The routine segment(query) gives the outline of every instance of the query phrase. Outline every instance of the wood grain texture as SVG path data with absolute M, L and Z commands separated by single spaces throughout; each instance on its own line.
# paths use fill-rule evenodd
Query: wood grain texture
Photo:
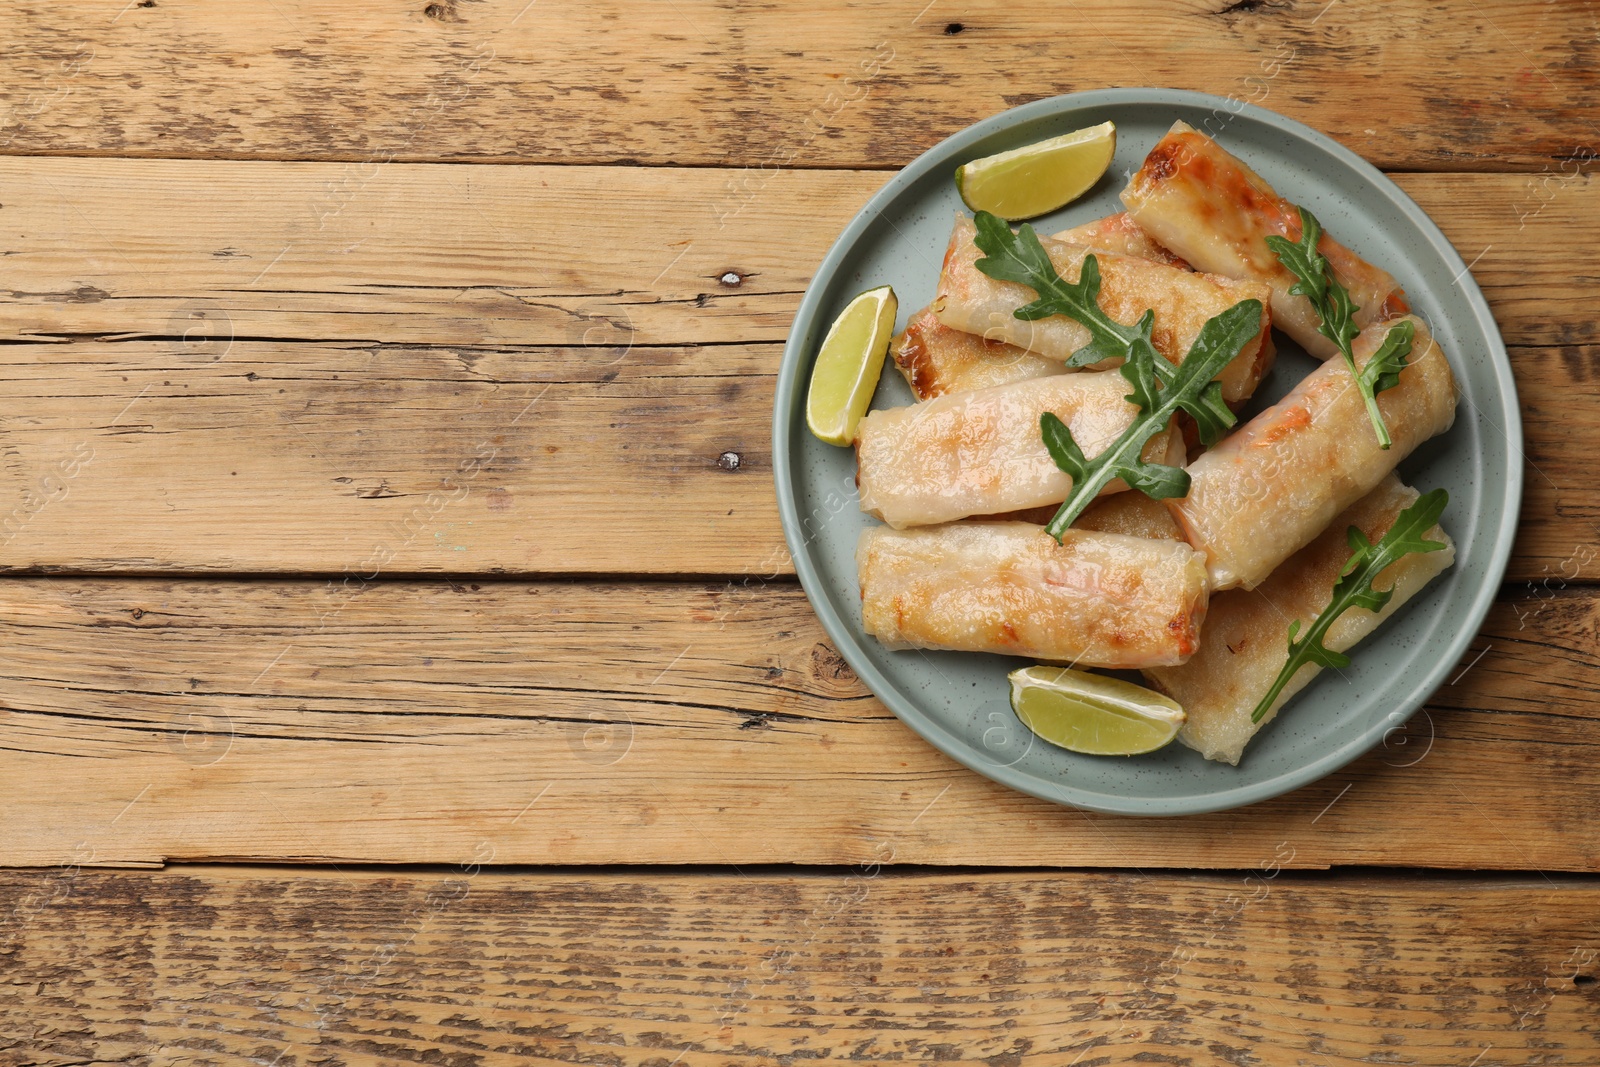
M 1600 192 L 1586 172 L 1600 138 L 1592 113 L 1600 23 L 1584 4 L 1403 0 L 1382 9 L 1314 0 L 1078 0 L 1060 5 L 773 3 L 273 0 L 87 0 L 68 11 L 26 0 L 7 7 L 0 74 L 0 551 L 0 590 L 0 862 L 56 869 L 0 872 L 0 1067 L 117 1063 L 482 1065 L 569 1062 L 685 1067 L 812 1060 L 1109 1063 L 1593 1065 L 1597 1056 L 1595 881 L 1559 875 L 1312 874 L 1281 869 L 1349 865 L 1594 872 L 1600 765 L 1591 679 L 1600 661 L 1599 510 L 1595 500 L 1599 341 L 1588 252 L 1600 238 Z M 1032 98 L 1127 83 L 1176 85 L 1249 98 L 1333 134 L 1397 176 L 1473 265 L 1511 345 L 1528 425 L 1528 497 L 1510 585 L 1453 681 L 1377 752 L 1300 792 L 1233 813 L 1167 821 L 1088 816 L 1008 791 L 936 753 L 875 702 L 828 644 L 788 567 L 774 511 L 767 429 L 780 343 L 823 251 L 890 170 L 966 124 Z M 706 864 L 721 870 L 508 872 L 484 864 Z M 1125 873 L 931 873 L 908 864 L 1125 867 Z M 104 872 L 183 860 L 305 863 L 320 867 Z M 369 863 L 438 864 L 436 871 L 338 871 Z M 1230 875 L 1145 875 L 1166 866 L 1233 869 Z M 840 864 L 797 876 L 759 864 Z
M 606 347 L 517 349 L 289 344 L 240 341 L 224 357 L 190 356 L 177 344 L 153 342 L 9 346 L 0 374 L 0 454 L 10 514 L 0 514 L 0 567 L 107 570 L 311 571 L 362 577 L 420 571 L 467 573 L 792 573 L 777 516 L 769 459 L 772 395 L 780 351 L 777 345 L 638 347 L 622 355 Z
M 1311 787 L 1240 811 L 1172 820 L 1096 817 L 1017 794 L 959 766 L 913 735 L 870 696 L 829 645 L 797 585 L 749 580 L 716 585 L 585 583 L 329 583 L 13 578 L 5 580 L 0 687 L 0 809 L 8 813 L 0 864 L 118 864 L 221 859 L 462 863 L 489 840 L 500 863 L 896 863 L 1254 868 L 1286 843 L 1297 866 L 1356 864 L 1587 871 L 1600 862 L 1592 802 L 1600 792 L 1600 715 L 1584 682 L 1600 662 L 1600 594 L 1570 590 L 1502 602 L 1460 673 L 1409 726 L 1367 757 Z
M 847 221 L 886 180 L 881 172 L 788 170 L 769 177 L 746 199 L 728 199 L 733 170 L 681 169 L 0 158 L 0 340 L 183 337 L 195 356 L 216 355 L 230 338 L 491 345 L 577 345 L 620 350 L 632 345 L 783 341 L 810 276 Z M 1600 188 L 1588 175 L 1404 174 L 1395 178 L 1437 221 L 1481 282 L 1509 345 L 1600 343 L 1600 326 L 1585 310 L 1594 290 L 1580 251 L 1600 244 Z M 938 250 L 931 250 L 926 292 L 901 294 L 909 310 L 934 294 Z
M 781 350 L 776 344 L 544 348 L 232 342 L 225 352 L 190 351 L 180 342 L 126 341 L 0 346 L 0 501 L 0 570 L 286 572 L 371 576 L 410 573 L 773 575 L 794 573 L 778 521 L 771 469 L 770 414 Z M 1552 585 L 1600 576 L 1600 511 L 1593 485 L 1600 466 L 1600 401 L 1592 387 L 1600 349 L 1589 345 L 1511 349 L 1525 414 L 1526 488 L 1521 536 L 1509 572 L 1514 582 Z M 856 506 L 849 481 L 839 485 L 841 506 Z
M 367 182 L 330 195 L 337 165 L 80 160 L 0 160 L 0 308 L 11 339 L 50 343 L 0 345 L 0 429 L 8 486 L 0 566 L 15 568 L 249 571 L 522 573 L 790 573 L 773 503 L 767 426 L 779 348 L 813 263 L 882 176 L 849 172 L 790 174 L 724 229 L 707 222 L 718 189 L 716 172 L 530 167 L 384 166 Z M 1586 277 L 1573 271 L 1570 249 L 1600 241 L 1600 190 L 1581 177 L 1532 194 L 1522 176 L 1402 175 L 1481 277 L 1509 340 L 1528 418 L 1527 522 L 1511 575 L 1519 581 L 1600 576 L 1594 492 L 1596 330 Z M 633 522 L 612 529 L 619 508 L 644 499 Z M 641 248 L 639 218 L 659 217 Z
M 642 1067 L 933 1061 L 1013 1067 L 1026 1063 L 1325 1065 L 1392 1063 L 1517 1067 L 1529 1063 L 1589 1067 L 1600 1053 L 1595 977 L 1600 943 L 1589 921 L 1600 901 L 1594 881 L 1300 876 L 1268 867 L 1242 876 L 1191 877 L 1088 873 L 896 874 L 869 867 L 841 874 L 508 875 L 468 868 L 433 874 L 348 874 L 219 868 L 133 874 L 81 871 L 0 873 L 0 897 L 16 903 L 0 934 L 8 981 L 0 990 L 0 1064 L 167 1063 L 327 1065 L 601 1063 Z
M 957 128 L 1027 100 L 1109 85 L 1156 85 L 1201 90 L 1263 104 L 1324 130 L 1381 166 L 1438 169 L 1542 168 L 1600 140 L 1582 103 L 1596 91 L 1594 14 L 1583 4 L 1409 0 L 1387 4 L 1380 19 L 1360 4 L 1308 0 L 1243 4 L 1212 0 L 1093 0 L 1025 6 L 999 2 L 874 4 L 837 0 L 805 6 L 685 0 L 647 10 L 615 0 L 568 4 L 519 0 L 410 0 L 353 6 L 334 0 L 281 0 L 243 7 L 225 0 L 96 0 L 75 5 L 70 21 L 42 3 L 10 4 L 0 97 L 0 147 L 9 152 L 253 158 L 464 160 L 527 162 L 899 167 Z
M 859 171 L 776 175 L 753 204 L 735 216 L 723 214 L 727 172 L 707 170 L 34 159 L 0 159 L 0 301 L 6 339 L 27 340 L 82 336 L 187 338 L 189 348 L 210 354 L 241 338 L 444 344 L 566 344 L 624 351 L 629 345 L 783 340 L 810 275 L 828 245 L 884 177 Z

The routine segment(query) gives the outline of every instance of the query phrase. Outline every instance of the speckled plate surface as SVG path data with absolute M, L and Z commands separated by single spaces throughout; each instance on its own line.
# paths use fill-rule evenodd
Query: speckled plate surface
M 1246 805 L 1310 784 L 1378 745 L 1452 675 L 1489 608 L 1511 551 L 1522 488 L 1521 423 L 1509 361 L 1488 306 L 1461 258 L 1420 208 L 1376 169 L 1321 133 L 1269 111 L 1202 94 L 1158 89 L 1107 89 L 1038 101 L 987 119 L 948 138 L 892 178 L 848 225 L 816 271 L 788 338 L 777 388 L 773 427 L 775 478 L 784 528 L 804 590 L 841 653 L 876 696 L 923 738 L 968 767 L 1028 794 L 1092 810 L 1149 815 L 1196 813 Z M 933 297 L 953 215 L 962 208 L 951 177 L 960 163 L 1108 120 L 1118 125 L 1117 156 L 1104 180 L 1080 201 L 1033 223 L 1044 234 L 1120 210 L 1117 193 L 1156 141 L 1177 118 L 1211 133 L 1292 201 L 1307 205 L 1338 239 L 1396 276 L 1452 361 L 1463 394 L 1455 425 L 1400 465 L 1402 478 L 1423 491 L 1443 485 L 1451 494 L 1443 524 L 1458 544 L 1457 564 L 1355 651 L 1353 667 L 1325 673 L 1256 737 L 1237 768 L 1205 760 L 1179 743 L 1147 756 L 1120 759 L 1079 756 L 1034 739 L 1010 711 L 1005 674 L 1026 661 L 992 655 L 886 650 L 862 632 L 854 550 L 860 531 L 874 521 L 858 511 L 852 451 L 821 444 L 806 431 L 803 411 L 806 387 L 820 336 L 851 296 L 868 287 L 891 283 L 900 299 L 900 327 Z M 1316 364 L 1280 332 L 1278 361 L 1248 414 L 1281 396 Z M 886 368 L 873 407 L 899 406 L 913 400 L 898 372 Z

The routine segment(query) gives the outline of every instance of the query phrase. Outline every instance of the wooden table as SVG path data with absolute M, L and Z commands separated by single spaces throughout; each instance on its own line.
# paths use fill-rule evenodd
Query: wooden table
M 1600 16 L 1591 4 L 1468 0 L 1072 0 L 1066 4 L 489 0 L 134 0 L 6 4 L 0 117 L 0 300 L 5 338 L 0 433 L 7 489 L 0 581 L 0 1064 L 795 1064 L 809 1062 L 1518 1065 L 1600 1063 L 1597 662 L 1600 657 L 1600 330 L 1595 313 Z M 773 502 L 768 425 L 780 346 L 810 273 L 845 222 L 890 173 L 951 132 L 1011 105 L 1065 91 L 1163 84 L 1249 99 L 1322 129 L 1393 174 L 1473 264 L 1510 345 L 1527 425 L 1527 494 L 1511 575 L 1470 656 L 1404 733 L 1328 780 L 1243 811 L 1167 821 L 1092 816 L 1009 792 L 943 758 L 884 711 L 832 650 L 792 575 Z

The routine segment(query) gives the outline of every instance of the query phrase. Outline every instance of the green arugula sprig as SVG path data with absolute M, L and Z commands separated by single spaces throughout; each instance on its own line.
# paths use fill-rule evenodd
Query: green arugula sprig
M 1375 613 L 1381 611 L 1393 595 L 1393 590 L 1374 590 L 1371 584 L 1384 569 L 1408 554 L 1437 551 L 1447 547 L 1444 543 L 1426 539 L 1422 536 L 1436 525 L 1449 500 L 1447 490 L 1435 488 L 1403 511 L 1376 545 L 1370 543 L 1358 527 L 1350 525 L 1347 535 L 1353 553 L 1335 584 L 1330 602 L 1300 637 L 1301 620 L 1292 621 L 1288 630 L 1288 658 L 1272 686 L 1252 712 L 1252 722 L 1260 722 L 1299 669 L 1310 664 L 1339 669 L 1349 665 L 1352 660 L 1344 653 L 1328 649 L 1322 642 L 1335 621 L 1346 611 L 1357 606 Z
M 1381 345 L 1363 367 L 1357 369 L 1351 343 L 1360 331 L 1352 319 L 1358 307 L 1352 304 L 1348 291 L 1330 272 L 1327 260 L 1316 249 L 1323 231 L 1315 216 L 1303 207 L 1299 207 L 1302 235 L 1298 244 L 1276 235 L 1265 237 L 1266 242 L 1281 264 L 1298 279 L 1288 292 L 1306 297 L 1320 316 L 1319 332 L 1337 346 L 1360 391 L 1381 448 L 1389 449 L 1393 441 L 1376 403 L 1376 393 L 1397 385 L 1412 347 L 1415 326 L 1409 322 L 1401 323 L 1390 329 Z
M 1141 411 L 1114 443 L 1091 459 L 1085 457 L 1065 424 L 1050 411 L 1041 415 L 1041 434 L 1053 461 L 1074 480 L 1069 495 L 1045 529 L 1058 539 L 1107 484 L 1119 477 L 1151 498 L 1181 497 L 1188 492 L 1189 477 L 1183 469 L 1142 460 L 1142 449 L 1180 409 L 1192 415 L 1207 446 L 1215 442 L 1236 422 L 1214 379 L 1260 331 L 1262 304 L 1254 299 L 1243 300 L 1205 323 L 1182 364 L 1175 367 L 1157 353 L 1150 339 L 1155 314 L 1148 309 L 1131 328 L 1111 319 L 1097 303 L 1101 283 L 1097 259 L 1092 253 L 1084 258 L 1077 283 L 1068 283 L 1059 275 L 1032 228 L 1026 224 L 1015 234 L 1004 221 L 985 211 L 975 214 L 977 247 L 987 255 L 975 265 L 993 279 L 1021 283 L 1035 290 L 1039 298 L 1014 312 L 1018 319 L 1033 320 L 1056 314 L 1069 316 L 1089 330 L 1091 341 L 1070 356 L 1067 366 L 1081 367 L 1110 358 L 1123 358 L 1121 372 L 1133 388 L 1128 397 Z

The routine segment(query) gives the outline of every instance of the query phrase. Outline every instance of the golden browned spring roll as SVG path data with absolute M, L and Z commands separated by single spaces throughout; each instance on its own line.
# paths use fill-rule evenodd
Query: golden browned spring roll
M 1346 532 L 1354 524 L 1375 544 L 1419 494 L 1390 474 L 1373 490 L 1339 515 L 1323 534 L 1285 561 L 1256 590 L 1237 589 L 1217 594 L 1210 602 L 1200 650 L 1184 665 L 1146 670 L 1147 680 L 1181 704 L 1188 716 L 1178 739 L 1207 758 L 1236 765 L 1247 742 L 1286 702 L 1312 680 L 1321 668 L 1313 664 L 1300 668 L 1260 724 L 1250 721 L 1254 709 L 1271 687 L 1288 658 L 1288 627 L 1297 618 L 1305 628 L 1330 602 L 1334 585 L 1351 554 Z M 1392 589 L 1394 594 L 1379 614 L 1357 607 L 1342 614 L 1328 631 L 1324 644 L 1334 651 L 1347 651 L 1392 615 L 1454 561 L 1454 548 L 1448 536 L 1437 525 L 1424 537 L 1452 546 L 1442 551 L 1407 555 L 1382 571 L 1373 584 L 1376 590 Z
M 1057 375 L 946 396 L 905 407 L 869 412 L 859 425 L 857 443 L 859 499 L 862 510 L 897 528 L 941 523 L 976 515 L 991 515 L 1062 502 L 1071 488 L 1072 478 L 1057 467 L 1043 444 L 1039 418 L 1047 410 L 1061 418 L 1086 456 L 1093 457 L 1108 448 L 1136 417 L 1139 410 L 1127 400 L 1128 382 L 1116 371 Z M 1182 452 L 1182 438 L 1169 427 L 1152 438 L 1142 454 L 1151 461 L 1169 463 Z M 1119 478 L 1107 491 L 1126 488 Z
M 1094 251 L 1135 257 L 1184 269 L 1191 269 L 1189 264 L 1156 241 L 1137 224 L 1127 212 L 1121 212 L 1051 235 L 1053 239 L 1066 244 L 1087 247 Z
M 919 400 L 1035 378 L 1065 373 L 1067 369 L 1060 361 L 1047 359 L 1001 341 L 989 341 L 977 335 L 962 332 L 943 325 L 929 307 L 912 317 L 905 330 L 894 339 L 891 351 L 896 365 Z
M 1147 310 L 1154 310 L 1153 346 L 1169 362 L 1180 365 L 1206 321 L 1247 298 L 1262 300 L 1261 331 L 1219 375 L 1225 399 L 1233 403 L 1247 399 L 1270 367 L 1274 351 L 1268 343 L 1270 289 L 1262 284 L 1204 275 L 1134 257 L 1095 253 L 1103 282 L 1098 301 L 1109 317 L 1125 325 L 1134 325 Z M 1036 299 L 1035 291 L 1023 284 L 993 280 L 975 266 L 983 254 L 974 243 L 975 226 L 965 215 L 958 216 L 945 260 L 933 309 L 943 325 L 1011 344 L 1048 358 L 1064 361 L 1091 339 L 1087 328 L 1066 316 L 1056 315 L 1033 321 L 1016 319 L 1013 312 Z M 1077 281 L 1083 260 L 1093 250 L 1039 238 L 1059 274 L 1069 282 Z M 1102 371 L 1118 364 L 1107 359 L 1093 368 Z
M 1073 529 L 1113 533 L 1129 536 L 1168 540 L 1183 540 L 1182 533 L 1165 505 L 1138 492 L 1129 491 L 1100 497 L 1084 511 L 1072 524 Z M 1039 521 L 1048 522 L 1050 515 Z
M 912 316 L 905 330 L 894 338 L 891 350 L 895 364 L 918 400 L 1065 372 L 1063 362 L 1039 356 L 1000 340 L 990 340 L 943 325 L 929 307 Z M 1142 232 L 1126 213 L 1115 214 L 1057 234 L 1054 239 L 1107 253 L 1131 256 L 1186 269 L 1187 265 Z
M 1203 560 L 1184 543 L 1069 529 L 1060 545 L 1036 524 L 973 522 L 906 531 L 873 528 L 862 533 L 857 553 L 865 631 L 890 648 L 928 648 L 997 653 L 1108 668 L 1132 668 L 1181 663 L 1195 651 L 1208 597 Z
M 1271 234 L 1299 241 L 1301 229 L 1297 206 L 1279 196 L 1263 179 L 1209 137 L 1180 121 L 1152 150 L 1120 195 L 1133 221 L 1156 240 L 1201 271 L 1270 284 L 1273 322 L 1314 355 L 1324 360 L 1339 352 L 1334 344 L 1318 332 L 1319 317 L 1307 298 L 1288 293 L 1296 278 L 1280 264 L 1264 239 Z M 1324 233 L 1317 246 L 1335 276 L 1349 291 L 1360 327 L 1401 315 L 1411 310 L 1397 280 Z
M 1377 403 L 1394 441 L 1390 450 L 1380 449 L 1357 387 L 1343 360 L 1330 360 L 1305 378 L 1277 404 L 1265 410 L 1188 466 L 1191 482 L 1187 497 L 1167 502 L 1190 543 L 1206 554 L 1214 589 L 1255 588 L 1281 562 L 1324 530 L 1337 514 L 1367 493 L 1421 442 L 1451 427 L 1456 407 L 1456 386 L 1447 357 L 1421 321 L 1412 317 L 1415 333 L 1410 361 L 1397 386 L 1377 394 Z M 1353 343 L 1357 366 L 1363 366 L 1395 323 L 1368 326 Z
M 1138 492 L 1128 491 L 1099 496 L 1071 525 L 1072 529 L 1120 534 L 1128 536 L 1183 541 L 1182 533 L 1165 505 Z M 1016 521 L 1039 525 L 1048 525 L 1058 509 L 1057 504 L 1002 513 L 987 517 L 984 521 Z M 1168 465 L 1176 465 L 1169 454 Z

